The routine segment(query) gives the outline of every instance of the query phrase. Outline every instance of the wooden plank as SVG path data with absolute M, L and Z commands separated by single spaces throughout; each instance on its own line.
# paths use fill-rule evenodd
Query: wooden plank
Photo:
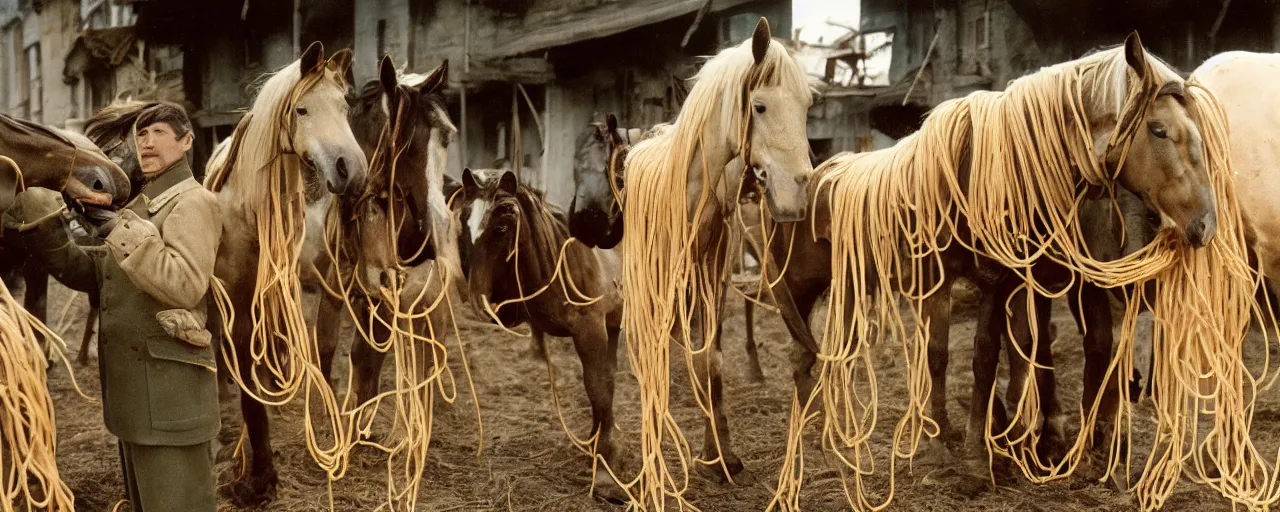
M 626 3 L 605 3 L 593 8 L 565 13 L 554 22 L 536 24 L 528 27 L 523 23 L 513 26 L 503 26 L 495 46 L 487 51 L 478 52 L 482 60 L 517 55 L 607 36 L 692 13 L 700 9 L 706 0 L 636 0 Z M 753 0 L 714 0 L 711 11 L 717 12 L 752 2 Z M 503 32 L 511 35 L 503 38 Z
M 459 82 L 463 84 L 477 84 L 485 82 L 513 82 L 527 84 L 545 84 L 551 82 L 555 77 L 553 69 L 546 60 L 539 58 L 512 58 L 498 60 L 485 63 L 473 61 L 469 72 L 459 73 Z

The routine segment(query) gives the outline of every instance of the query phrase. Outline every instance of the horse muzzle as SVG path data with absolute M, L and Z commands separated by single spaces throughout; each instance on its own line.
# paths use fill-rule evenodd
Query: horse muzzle
M 1215 212 L 1210 210 L 1190 222 L 1186 227 L 1185 234 L 1188 243 L 1195 247 L 1200 248 L 1207 246 L 1216 234 L 1217 225 Z

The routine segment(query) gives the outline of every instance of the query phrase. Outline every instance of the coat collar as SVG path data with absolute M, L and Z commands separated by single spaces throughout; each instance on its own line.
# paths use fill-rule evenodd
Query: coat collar
M 200 184 L 194 180 L 192 172 L 184 157 L 176 162 L 168 169 L 149 181 L 144 185 L 141 197 L 145 202 L 149 214 L 154 215 L 171 200 L 180 194 L 194 188 L 199 188 Z

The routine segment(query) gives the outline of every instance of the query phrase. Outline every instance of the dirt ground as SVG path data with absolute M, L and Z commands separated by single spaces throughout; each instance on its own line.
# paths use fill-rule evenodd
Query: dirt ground
M 456 404 L 438 404 L 428 466 L 419 497 L 418 510 L 620 510 L 624 508 L 589 497 L 590 463 L 570 443 L 554 412 L 544 364 L 528 355 L 529 343 L 464 314 L 460 326 L 469 356 L 484 422 L 484 454 L 477 456 L 477 428 L 471 395 L 462 390 Z M 770 502 L 784 454 L 787 423 L 793 387 L 789 362 L 796 348 L 777 315 L 757 310 L 756 332 L 766 383 L 752 384 L 744 371 L 742 299 L 731 296 L 724 328 L 727 409 L 735 448 L 747 467 L 734 486 L 695 472 L 687 497 L 695 506 L 708 511 L 763 510 Z M 1128 493 L 1074 477 L 1044 485 L 1032 485 L 1019 478 L 1001 478 L 977 492 L 949 483 L 945 475 L 955 472 L 956 461 L 938 450 L 920 457 L 910 470 L 900 463 L 892 510 L 998 511 L 1003 510 L 1133 510 L 1137 504 Z M 57 413 L 59 469 L 76 496 L 78 510 L 108 511 L 124 496 L 115 441 L 102 424 L 100 405 L 77 396 L 65 369 L 58 365 L 49 376 Z M 277 500 L 265 509 L 297 511 L 329 510 L 330 489 L 324 476 L 305 451 L 300 402 L 272 410 L 272 429 L 280 486 Z M 373 510 L 385 503 L 386 458 L 370 449 L 356 449 L 347 477 L 332 484 L 333 510 Z M 958 304 L 952 328 L 949 406 L 952 422 L 963 429 L 968 392 L 972 385 L 970 362 L 974 324 L 971 304 Z M 588 431 L 590 414 L 570 339 L 547 338 L 547 345 L 558 371 L 558 384 L 570 427 L 580 435 Z M 1063 304 L 1056 304 L 1054 318 L 1059 336 L 1054 346 L 1064 410 L 1078 411 L 1081 354 L 1080 337 Z M 848 509 L 837 473 L 823 463 L 819 450 L 807 447 L 806 480 L 801 505 L 808 511 Z M 615 433 L 624 457 L 635 459 L 638 449 L 638 392 L 624 352 L 620 349 L 615 404 L 619 432 Z M 50 323 L 69 342 L 72 360 L 81 338 L 87 303 L 85 297 L 51 282 Z M 881 419 L 874 447 L 887 447 L 894 422 L 903 409 L 902 364 L 879 370 Z M 1275 453 L 1280 441 L 1280 403 L 1274 391 L 1260 398 L 1252 436 L 1263 454 Z M 1169 510 L 1229 510 L 1231 504 L 1206 487 L 1184 477 L 1164 509 Z M 702 425 L 681 370 L 674 371 L 673 409 L 692 446 L 701 446 Z M 88 367 L 73 367 L 80 387 L 92 398 L 99 394 L 95 347 Z M 240 427 L 238 400 L 222 404 L 224 433 L 234 438 Z M 223 483 L 236 473 L 238 463 L 224 446 L 214 468 Z M 454 351 L 449 356 L 455 375 L 462 379 L 461 359 Z M 1135 412 L 1138 419 L 1150 418 L 1150 407 L 1142 404 Z M 219 510 L 238 510 L 221 497 Z M 1146 429 L 1150 422 L 1135 421 L 1135 429 Z M 884 479 L 872 482 L 884 489 Z

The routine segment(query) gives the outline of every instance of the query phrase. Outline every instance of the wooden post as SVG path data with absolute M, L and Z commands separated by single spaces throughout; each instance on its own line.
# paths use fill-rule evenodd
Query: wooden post
M 460 137 L 461 141 L 459 146 L 461 154 L 461 163 L 464 168 L 469 167 L 469 156 L 467 144 L 468 138 L 467 85 L 462 81 L 460 88 L 460 114 L 461 118 L 460 127 Z M 471 4 L 470 0 L 467 0 L 464 11 L 463 77 L 466 77 L 470 70 L 469 63 L 470 20 Z
M 511 104 L 512 121 L 510 133 L 512 138 L 512 142 L 509 147 L 509 161 L 512 168 L 516 175 L 518 181 L 522 180 L 522 169 L 523 165 L 522 158 L 522 133 L 519 116 L 518 87 L 518 83 L 512 83 Z
M 300 56 L 301 18 L 301 14 L 300 10 L 301 6 L 301 0 L 294 0 L 293 17 L 292 51 L 293 58 L 297 60 Z

